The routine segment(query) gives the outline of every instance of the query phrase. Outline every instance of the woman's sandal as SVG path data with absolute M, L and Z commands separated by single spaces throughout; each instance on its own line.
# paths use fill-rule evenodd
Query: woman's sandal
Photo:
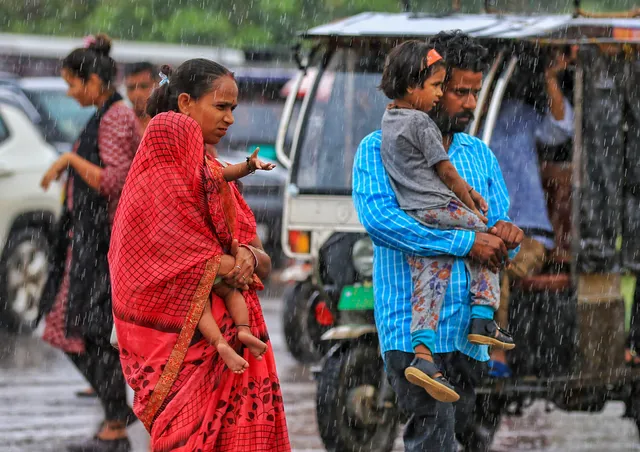
M 437 366 L 434 362 L 424 359 L 418 358 L 418 355 L 433 356 L 427 353 L 416 353 L 416 356 L 408 368 L 405 369 L 405 376 L 409 382 L 425 389 L 429 395 L 438 401 L 448 403 L 457 401 L 460 397 L 456 392 Z M 438 373 L 439 376 L 435 377 Z
M 94 389 L 90 387 L 80 391 L 79 391 L 75 393 L 76 397 L 81 398 L 96 398 L 97 394 Z

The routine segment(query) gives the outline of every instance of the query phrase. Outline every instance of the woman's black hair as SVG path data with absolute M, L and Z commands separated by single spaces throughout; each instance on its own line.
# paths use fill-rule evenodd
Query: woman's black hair
M 89 45 L 85 48 L 79 48 L 74 50 L 66 57 L 62 60 L 62 68 L 67 70 L 84 81 L 87 82 L 92 74 L 96 74 L 102 81 L 104 85 L 109 86 L 116 81 L 117 69 L 115 61 L 109 56 L 112 42 L 110 38 L 105 34 L 98 34 L 90 39 Z
M 427 66 L 426 62 L 428 52 L 435 48 L 426 42 L 415 40 L 408 40 L 393 48 L 388 56 L 383 70 L 382 79 L 379 88 L 385 95 L 391 99 L 401 99 L 406 95 L 409 89 L 423 86 L 425 82 L 433 73 L 436 68 L 444 66 L 444 61 L 439 61 Z
M 178 98 L 180 94 L 185 93 L 194 99 L 198 99 L 211 90 L 214 82 L 224 76 L 229 76 L 233 77 L 233 73 L 225 67 L 213 61 L 205 59 L 192 59 L 182 63 L 174 72 L 169 65 L 162 66 L 161 71 L 168 79 L 168 82 L 161 81 L 161 85 L 154 90 L 147 103 L 146 113 L 152 118 L 157 114 L 169 111 L 178 111 Z

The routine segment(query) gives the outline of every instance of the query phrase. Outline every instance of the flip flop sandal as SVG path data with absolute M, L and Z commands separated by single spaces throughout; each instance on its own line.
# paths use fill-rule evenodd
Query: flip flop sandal
M 630 347 L 625 349 L 625 365 L 631 368 L 636 368 L 640 367 L 640 357 L 634 347 Z M 629 354 L 629 358 L 631 359 L 627 359 L 627 351 Z
M 87 388 L 87 389 L 81 391 L 75 392 L 75 396 L 79 398 L 96 398 L 97 396 L 96 392 L 91 388 Z
M 497 361 L 493 360 L 489 360 L 488 364 L 489 368 L 489 372 L 488 373 L 489 377 L 494 378 L 502 379 L 503 378 L 508 378 L 512 377 L 512 372 L 508 365 L 502 362 Z
M 410 383 L 424 388 L 429 395 L 438 401 L 447 403 L 456 402 L 460 397 L 456 392 L 437 366 L 433 362 L 416 357 L 405 370 L 405 376 Z M 436 377 L 433 376 L 439 373 L 442 375 Z

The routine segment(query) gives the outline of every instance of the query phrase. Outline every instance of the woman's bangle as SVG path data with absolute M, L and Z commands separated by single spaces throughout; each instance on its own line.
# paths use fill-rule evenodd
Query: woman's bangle
M 253 249 L 250 246 L 242 244 L 241 243 L 240 247 L 243 247 L 250 251 L 254 258 L 254 271 L 258 266 L 258 260 L 257 255 Z
M 250 174 L 254 174 L 256 170 L 256 169 L 252 164 L 250 155 L 246 157 L 247 169 L 249 173 Z

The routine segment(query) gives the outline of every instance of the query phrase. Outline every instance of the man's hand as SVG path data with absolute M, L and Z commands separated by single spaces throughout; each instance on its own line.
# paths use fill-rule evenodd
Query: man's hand
M 523 240 L 525 236 L 523 231 L 519 228 L 513 224 L 502 220 L 497 222 L 490 232 L 492 234 L 500 238 L 504 243 L 508 249 L 514 249 L 518 247 Z
M 468 257 L 488 267 L 492 272 L 497 272 L 503 268 L 508 262 L 508 252 L 504 242 L 497 236 L 493 234 L 494 227 L 490 229 L 491 233 L 476 233 L 476 237 L 473 245 Z
M 563 52 L 557 52 L 551 56 L 551 60 L 549 63 L 548 67 L 545 68 L 545 77 L 551 77 L 556 78 L 560 72 L 566 71 L 570 62 L 570 57 Z

